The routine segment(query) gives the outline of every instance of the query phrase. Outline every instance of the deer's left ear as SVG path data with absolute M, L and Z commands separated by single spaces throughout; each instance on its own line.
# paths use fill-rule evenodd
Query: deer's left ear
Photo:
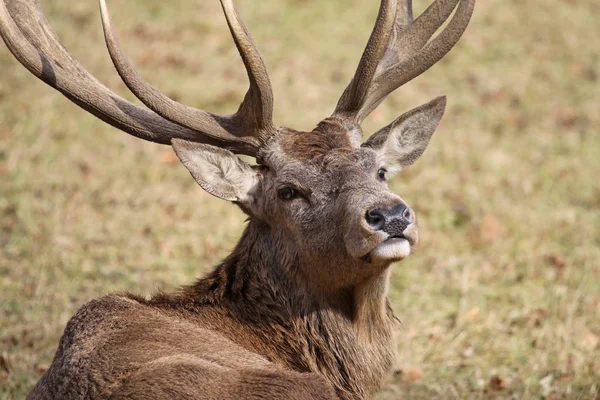
M 390 173 L 398 172 L 414 163 L 422 154 L 426 148 L 445 111 L 446 98 L 443 96 L 410 111 L 402 115 L 392 123 L 371 136 L 362 146 L 374 149 L 378 157 L 379 167 L 384 168 Z
M 245 204 L 249 202 L 252 190 L 259 181 L 258 173 L 247 163 L 240 159 L 228 150 L 209 145 L 177 139 L 172 139 L 172 146 L 179 158 L 200 186 L 209 193 L 224 200 Z

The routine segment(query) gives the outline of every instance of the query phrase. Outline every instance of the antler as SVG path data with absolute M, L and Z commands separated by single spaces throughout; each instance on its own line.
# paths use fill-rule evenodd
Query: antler
M 105 36 L 110 55 L 121 77 L 130 89 L 151 111 L 139 107 L 120 97 L 98 81 L 75 60 L 58 39 L 41 10 L 39 0 L 0 0 L 0 34 L 11 52 L 32 73 L 50 86 L 58 90 L 77 105 L 115 127 L 137 137 L 157 143 L 168 144 L 175 138 L 211 144 L 242 154 L 256 156 L 263 145 L 276 130 L 272 120 L 273 99 L 271 86 L 264 63 L 246 28 L 237 13 L 231 0 L 221 0 L 222 5 L 234 40 L 246 67 L 250 82 L 250 87 L 237 113 L 230 116 L 220 116 L 177 103 L 149 85 L 133 68 L 120 48 L 112 32 L 105 0 L 100 0 Z
M 475 5 L 475 0 L 437 0 L 413 22 L 412 0 L 382 0 L 377 21 L 353 79 L 342 95 L 333 115 L 350 119 L 360 123 L 392 92 L 427 70 L 447 54 L 461 37 L 469 22 Z M 434 40 L 427 42 L 448 18 L 456 7 L 455 14 L 445 29 Z

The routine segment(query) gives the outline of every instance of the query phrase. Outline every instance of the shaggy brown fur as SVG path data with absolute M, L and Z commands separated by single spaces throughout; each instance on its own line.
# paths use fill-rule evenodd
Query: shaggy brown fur
M 263 165 L 255 169 L 223 149 L 186 142 L 173 142 L 177 153 L 199 183 L 213 193 L 235 201 L 249 216 L 249 223 L 236 248 L 210 275 L 174 294 L 160 294 L 148 299 L 129 294 L 108 296 L 85 305 L 68 323 L 51 367 L 31 393 L 29 399 L 164 399 L 325 399 L 364 400 L 372 397 L 393 365 L 394 351 L 393 333 L 396 322 L 387 299 L 390 264 L 407 256 L 418 237 L 414 213 L 394 194 L 380 176 L 382 161 L 400 164 L 421 153 L 427 143 L 420 138 L 433 133 L 445 105 L 443 99 L 435 101 L 400 119 L 398 130 L 381 131 L 376 135 L 390 137 L 375 144 L 355 145 L 360 131 L 327 119 L 313 131 L 303 133 L 282 129 L 263 150 Z M 411 223 L 395 234 L 368 224 L 365 210 L 393 210 L 404 206 Z M 400 148 L 398 133 L 407 144 Z
M 396 321 L 387 299 L 390 264 L 407 256 L 418 237 L 414 213 L 408 208 L 411 223 L 395 236 L 366 222 L 365 210 L 406 208 L 402 200 L 388 189 L 380 174 L 382 162 L 402 163 L 424 148 L 423 134 L 432 135 L 446 103 L 439 99 L 398 120 L 399 130 L 380 131 L 377 135 L 390 137 L 380 145 L 355 145 L 360 131 L 327 119 L 312 132 L 279 131 L 262 153 L 263 166 L 254 169 L 229 152 L 211 146 L 174 141 L 175 150 L 197 181 L 207 190 L 236 202 L 251 218 L 235 250 L 210 275 L 174 294 L 160 294 L 148 299 L 129 294 L 113 295 L 88 303 L 69 321 L 52 364 L 28 399 L 240 399 L 324 399 L 363 400 L 372 397 L 393 365 L 394 354 L 393 332 Z M 398 148 L 398 133 L 407 145 Z
M 310 132 L 300 132 L 288 129 L 285 136 L 282 136 L 282 148 L 285 154 L 299 161 L 314 161 L 321 159 L 327 155 L 339 155 L 341 156 L 353 154 L 353 149 L 348 134 L 348 130 L 342 126 L 339 122 L 329 119 L 320 123 L 314 131 Z
M 109 296 L 92 302 L 83 307 L 68 324 L 51 368 L 30 395 L 30 399 L 87 398 L 175 398 L 214 399 L 234 398 L 297 399 L 334 399 L 362 399 L 370 397 L 379 386 L 393 359 L 392 328 L 394 317 L 386 301 L 383 310 L 368 316 L 356 315 L 359 292 L 351 289 L 340 291 L 337 301 L 321 299 L 300 283 L 295 257 L 279 253 L 286 247 L 268 226 L 252 220 L 232 254 L 207 277 L 173 295 L 161 294 L 148 300 L 132 295 Z M 371 326 L 363 327 L 358 324 L 366 316 Z

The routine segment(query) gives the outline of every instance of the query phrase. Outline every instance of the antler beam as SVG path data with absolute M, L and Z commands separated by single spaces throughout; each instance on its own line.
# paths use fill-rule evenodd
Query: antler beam
M 21 64 L 37 77 L 63 94 L 77 105 L 115 127 L 134 136 L 157 143 L 168 144 L 175 138 L 211 144 L 242 154 L 256 156 L 261 147 L 276 130 L 271 120 L 273 106 L 272 91 L 266 69 L 256 47 L 234 8 L 231 0 L 222 0 L 222 4 L 236 44 L 244 61 L 250 80 L 250 88 L 237 113 L 231 116 L 219 116 L 177 103 L 147 84 L 133 68 L 120 48 L 112 32 L 105 0 L 100 0 L 105 35 L 110 54 L 119 73 L 132 92 L 154 112 L 139 107 L 117 95 L 92 76 L 64 47 L 50 26 L 41 9 L 39 0 L 0 0 L 0 33 L 7 46 Z

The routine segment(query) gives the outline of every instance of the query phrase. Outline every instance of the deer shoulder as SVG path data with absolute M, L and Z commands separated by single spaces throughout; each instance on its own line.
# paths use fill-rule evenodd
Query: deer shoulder
M 135 298 L 113 295 L 90 302 L 80 309 L 67 325 L 50 370 L 40 381 L 28 398 L 35 399 L 83 398 L 146 399 L 150 398 L 237 399 L 243 398 L 298 399 L 334 399 L 336 394 L 326 380 L 315 374 L 294 372 L 278 366 L 255 352 L 249 351 L 210 328 L 190 322 L 186 317 L 144 303 Z

